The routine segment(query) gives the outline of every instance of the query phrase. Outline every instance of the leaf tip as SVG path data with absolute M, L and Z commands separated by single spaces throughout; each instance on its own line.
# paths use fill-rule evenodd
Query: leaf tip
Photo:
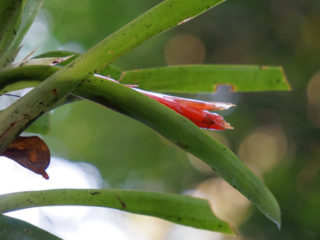
M 276 225 L 279 231 L 281 230 L 281 217 L 280 208 L 279 211 L 279 215 L 277 216 L 278 217 L 272 220 Z
M 277 221 L 276 224 L 278 228 L 279 232 L 281 229 L 281 219 L 278 223 Z
M 276 224 L 277 227 L 280 231 L 281 227 L 281 211 L 279 206 L 277 202 L 276 201 L 276 206 L 274 207 L 272 211 L 268 212 L 270 213 L 268 214 L 264 212 L 265 216 L 271 220 L 274 224 Z
M 44 178 L 47 180 L 49 180 L 49 176 L 46 171 L 43 171 L 41 172 L 38 173 L 41 174 L 43 177 Z

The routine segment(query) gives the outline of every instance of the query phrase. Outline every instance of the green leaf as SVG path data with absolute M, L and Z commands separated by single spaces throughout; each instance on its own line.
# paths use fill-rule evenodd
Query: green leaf
M 19 52 L 21 48 L 22 47 L 19 47 L 13 50 L 9 51 L 8 51 L 4 53 L 0 56 L 0 72 L 4 68 L 12 63 Z
M 47 135 L 50 131 L 50 116 L 51 116 L 50 112 L 46 112 L 34 122 L 26 129 L 25 128 L 25 132 L 38 133 L 38 134 Z
M 35 58 L 39 58 L 58 57 L 62 57 L 72 56 L 74 57 L 70 57 L 68 60 L 61 62 L 63 63 L 59 63 L 59 66 L 65 66 L 75 59 L 81 55 L 82 54 L 80 54 L 76 52 L 61 50 L 57 50 L 59 51 L 52 51 L 44 53 L 35 57 Z M 104 68 L 100 71 L 98 73 L 105 76 L 108 76 L 114 79 L 119 79 L 122 71 L 121 68 L 111 64 L 110 64 Z
M 158 34 L 183 23 L 216 5 L 224 0 L 166 0 L 154 7 L 109 36 L 82 55 L 70 63 L 64 68 L 54 74 L 39 85 L 12 105 L 11 105 L 0 114 L 0 153 L 4 151 L 17 135 L 21 133 L 26 127 L 31 122 L 53 106 L 80 85 L 83 81 L 99 71 L 125 53 L 150 38 Z
M 109 65 L 100 71 L 99 70 L 99 74 L 110 77 L 114 79 L 119 79 L 121 75 L 122 71 L 122 69 L 114 65 L 111 64 Z
M 161 134 L 183 149 L 195 155 L 210 165 L 222 177 L 256 205 L 266 216 L 280 226 L 280 208 L 275 198 L 265 185 L 249 170 L 239 158 L 223 145 L 215 140 L 188 120 L 182 116 L 177 114 L 172 110 L 145 96 L 131 89 L 119 84 L 96 77 L 92 77 L 88 80 L 83 82 L 73 93 L 113 109 L 140 121 L 154 129 Z M 58 70 L 58 67 L 40 66 L 24 66 L 24 67 L 13 69 L 0 73 L 0 89 L 4 87 L 10 82 L 24 80 L 44 79 Z M 16 82 L 16 86 L 19 87 L 19 82 Z
M 21 22 L 17 29 L 16 28 L 16 33 L 13 38 L 8 49 L 8 50 L 12 50 L 18 47 L 32 24 L 39 11 L 42 4 L 42 0 L 24 0 L 25 4 L 23 6 L 22 13 Z
M 40 82 L 41 81 L 32 80 L 29 80 L 25 81 L 13 82 L 11 85 L 10 83 L 0 90 L 0 95 L 2 95 L 12 91 L 28 88 L 37 86 Z
M 58 50 L 54 51 L 46 52 L 35 57 L 34 58 L 34 59 L 43 58 L 50 58 L 54 57 L 57 58 L 61 57 L 66 57 L 70 56 L 70 58 L 68 60 L 64 61 L 58 65 L 63 66 L 65 66 L 80 56 L 81 54 L 76 52 L 63 50 Z
M 41 58 L 29 59 L 25 59 L 20 61 L 14 62 L 16 63 L 11 64 L 4 69 L 2 69 L 2 71 L 6 69 L 12 68 L 25 66 L 30 65 L 45 65 L 50 66 L 59 65 L 63 63 L 64 61 L 68 61 L 68 60 L 73 57 L 71 56 L 67 57 L 53 57 Z
M 3 215 L 0 214 L 0 239 L 3 240 L 38 240 L 42 239 L 49 240 L 57 240 L 61 238 L 59 238 L 41 229 L 21 220 L 10 217 Z
M 10 64 L 14 59 L 20 50 L 21 46 L 19 45 L 32 23 L 41 6 L 42 0 L 10 0 L 6 1 L 2 1 L 0 4 L 0 69 Z
M 213 214 L 210 206 L 207 200 L 182 195 L 151 192 L 136 191 L 112 189 L 63 189 L 59 190 L 51 190 L 15 193 L 3 195 L 0 195 L 0 212 L 4 213 L 15 210 L 33 207 L 46 206 L 69 205 L 76 205 L 99 206 L 117 209 L 128 212 L 157 217 L 176 223 L 197 228 L 230 234 L 234 234 L 232 230 L 227 223 L 219 219 Z
M 0 73 L 0 95 L 8 92 L 17 90 L 29 87 L 34 87 L 38 85 L 40 81 L 44 80 L 51 75 L 59 70 L 59 67 L 53 66 L 41 65 L 39 66 L 33 65 L 24 66 L 15 68 L 9 68 L 1 72 Z
M 1 1 L 0 4 L 0 56 L 2 55 L 9 50 L 9 47 L 12 41 L 15 37 L 17 33 L 17 30 L 20 24 L 22 12 L 23 5 L 25 4 L 25 0 L 7 0 L 5 1 Z M 14 48 L 10 50 L 14 50 L 16 48 Z
M 99 78 L 93 77 L 83 83 L 79 88 L 75 89 L 74 93 L 80 96 L 101 104 L 133 118 L 144 123 L 152 128 L 184 150 L 193 154 L 213 168 L 217 173 L 258 207 L 259 210 L 280 227 L 281 223 L 280 208 L 276 200 L 271 192 L 263 183 L 233 152 L 207 134 L 186 118 L 152 99 L 139 93 L 132 89 L 110 81 L 102 81 Z
M 281 67 L 252 66 L 248 65 L 187 65 L 185 66 L 173 66 L 157 68 L 143 69 L 134 70 L 123 72 L 119 80 L 125 84 L 137 84 L 141 89 L 163 92 L 181 92 L 185 93 L 208 92 L 213 92 L 216 90 L 217 86 L 222 84 L 231 86 L 233 91 L 286 91 L 291 89 L 284 75 Z

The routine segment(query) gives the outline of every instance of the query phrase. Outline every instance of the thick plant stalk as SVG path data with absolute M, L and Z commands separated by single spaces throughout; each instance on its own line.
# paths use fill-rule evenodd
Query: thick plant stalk
M 95 73 L 102 69 L 117 58 L 134 47 L 155 35 L 171 28 L 185 22 L 184 20 L 195 16 L 222 2 L 223 0 L 168 0 L 162 2 L 105 39 L 62 69 L 50 77 L 14 104 L 0 114 L 0 153 L 3 152 L 13 139 L 24 129 L 41 114 L 49 109 L 61 99 L 80 85 L 87 79 Z

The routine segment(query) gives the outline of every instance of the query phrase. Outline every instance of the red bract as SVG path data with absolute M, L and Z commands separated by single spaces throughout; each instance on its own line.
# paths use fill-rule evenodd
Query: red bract
M 233 129 L 233 127 L 223 119 L 223 117 L 215 113 L 210 112 L 207 110 L 225 110 L 235 105 L 234 104 L 215 102 L 207 102 L 189 99 L 177 97 L 146 91 L 140 89 L 134 88 L 137 91 L 152 98 L 157 101 L 170 108 L 189 119 L 198 126 L 202 128 L 214 130 L 218 130 Z
M 145 95 L 150 97 L 164 105 L 172 109 L 190 120 L 199 127 L 212 130 L 220 130 L 233 129 L 233 127 L 223 119 L 223 117 L 215 113 L 209 112 L 210 111 L 226 110 L 235 105 L 230 103 L 216 102 L 208 102 L 177 97 L 138 89 L 136 85 L 125 85 Z M 95 74 L 95 76 L 111 81 L 119 83 L 119 82 L 111 78 L 101 75 Z

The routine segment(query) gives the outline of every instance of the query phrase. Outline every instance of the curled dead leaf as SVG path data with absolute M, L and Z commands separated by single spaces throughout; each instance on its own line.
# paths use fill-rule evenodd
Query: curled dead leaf
M 45 179 L 49 179 L 49 177 L 45 170 L 48 166 L 50 162 L 50 151 L 48 147 L 44 141 L 40 138 L 36 136 L 32 136 L 30 137 L 17 137 L 2 154 L 2 155 L 11 159 L 30 170 L 38 174 L 42 175 Z

